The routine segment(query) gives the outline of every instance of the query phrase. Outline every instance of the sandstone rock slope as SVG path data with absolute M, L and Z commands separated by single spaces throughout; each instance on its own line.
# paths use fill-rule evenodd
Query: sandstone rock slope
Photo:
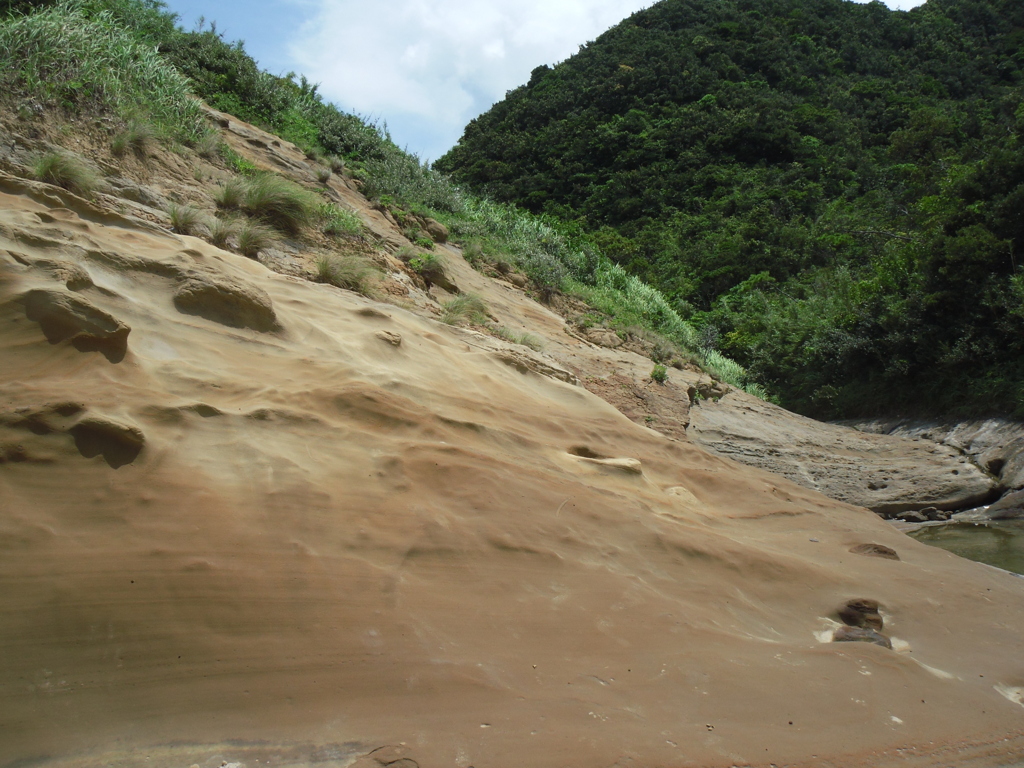
M 776 475 L 706 452 L 679 433 L 702 374 L 672 370 L 664 387 L 649 382 L 650 359 L 581 339 L 516 285 L 475 274 L 449 245 L 454 283 L 483 294 L 496 321 L 543 337 L 542 352 L 435 321 L 436 296 L 393 267 L 395 285 L 414 286 L 388 305 L 302 277 L 302 255 L 288 250 L 254 261 L 165 229 L 155 214 L 120 215 L 25 181 L 0 183 L 0 730 L 0 765 L 113 766 L 532 766 L 690 765 L 999 766 L 1024 751 L 1024 580 L 909 540 L 866 509 L 827 498 Z M 850 600 L 871 601 L 891 645 L 833 641 Z M 301 154 L 243 126 L 249 151 L 269 151 L 302 172 Z M 711 436 L 715 405 L 693 408 L 700 433 Z M 637 423 L 588 389 L 617 392 Z M 345 188 L 361 216 L 371 207 Z M 852 458 L 843 482 L 857 482 Z

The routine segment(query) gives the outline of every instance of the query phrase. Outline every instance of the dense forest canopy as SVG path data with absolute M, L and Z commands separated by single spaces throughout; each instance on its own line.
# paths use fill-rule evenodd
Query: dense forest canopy
M 879 2 L 857 4 L 843 0 L 665 0 L 635 14 L 556 67 L 538 66 L 529 81 L 468 126 L 460 143 L 435 165 L 461 182 L 503 201 L 579 224 L 617 263 L 663 290 L 675 306 L 796 410 L 822 417 L 887 412 L 1024 414 L 1024 80 L 1024 4 L 1017 0 L 932 0 L 910 12 L 891 11 Z

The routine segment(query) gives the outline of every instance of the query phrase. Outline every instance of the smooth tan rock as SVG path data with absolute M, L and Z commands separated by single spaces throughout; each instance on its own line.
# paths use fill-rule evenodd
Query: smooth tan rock
M 22 299 L 27 317 L 38 323 L 44 334 L 52 345 L 68 340 L 79 351 L 100 351 L 112 362 L 120 362 L 125 356 L 130 327 L 78 295 L 59 291 L 38 289 L 28 292 Z
M 177 288 L 174 298 L 174 304 L 182 313 L 200 316 L 231 327 L 248 328 L 265 332 L 275 330 L 278 326 L 271 299 L 265 291 L 237 280 L 204 276 L 196 276 L 187 280 Z
M 400 334 L 384 330 L 379 330 L 374 334 L 377 338 L 395 347 L 399 347 L 402 343 L 402 338 Z
M 432 239 L 437 243 L 442 244 L 447 242 L 449 237 L 449 231 L 442 223 L 430 218 L 424 220 L 423 228 Z
M 1024 424 L 1006 419 L 995 418 L 983 420 L 970 420 L 962 422 L 911 421 L 878 419 L 874 420 L 852 420 L 843 423 L 863 431 L 921 441 L 927 441 L 960 452 L 997 479 L 1000 488 L 1012 490 L 1024 488 Z
M 589 328 L 584 331 L 584 336 L 590 341 L 596 344 L 613 349 L 621 347 L 624 342 L 615 332 L 604 328 Z

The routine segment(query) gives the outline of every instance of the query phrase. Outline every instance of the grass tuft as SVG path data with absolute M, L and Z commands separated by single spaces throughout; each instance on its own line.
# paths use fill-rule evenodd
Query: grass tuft
M 275 245 L 277 240 L 273 229 L 261 223 L 243 219 L 238 222 L 235 234 L 238 251 L 249 258 L 256 258 L 259 252 L 267 249 Z
M 543 343 L 540 338 L 527 332 L 517 332 L 504 326 L 493 326 L 488 329 L 496 336 L 512 343 L 526 346 L 536 351 L 541 351 L 543 348 Z
M 327 167 L 322 167 L 317 170 L 316 175 L 317 180 L 322 184 L 328 184 L 332 176 L 332 172 L 331 168 Z
M 358 256 L 351 255 L 346 257 L 334 256 L 323 256 L 318 258 L 315 263 L 317 281 L 356 292 L 369 297 L 376 295 L 376 288 L 379 281 L 379 270 L 368 259 Z
M 230 210 L 235 210 L 241 208 L 245 195 L 245 182 L 238 179 L 231 179 L 213 195 L 214 201 L 219 208 Z
M 313 222 L 318 208 L 318 198 L 312 193 L 282 177 L 271 174 L 261 174 L 248 180 L 245 186 L 241 206 L 244 211 L 253 217 L 261 219 L 287 234 L 294 234 Z
M 239 227 L 239 223 L 237 219 L 222 219 L 213 217 L 207 220 L 206 225 L 209 232 L 210 243 L 219 248 L 226 249 L 231 239 L 237 234 Z
M 463 322 L 479 325 L 484 324 L 488 318 L 488 308 L 483 299 L 473 293 L 463 293 L 444 304 L 440 320 L 448 325 L 457 325 Z
M 204 214 L 199 210 L 191 206 L 172 203 L 167 206 L 166 211 L 170 218 L 172 231 L 180 234 L 194 236 L 208 232 L 208 228 Z
M 336 155 L 333 155 L 327 159 L 328 166 L 334 174 L 340 174 L 344 172 L 346 166 L 344 159 Z
M 158 137 L 158 131 L 152 123 L 134 120 L 129 122 L 126 128 L 115 136 L 111 143 L 111 150 L 114 155 L 120 157 L 130 151 L 139 156 L 144 156 Z
M 64 150 L 45 152 L 33 163 L 32 174 L 35 179 L 59 186 L 83 197 L 91 197 L 102 185 L 101 177 L 98 171 L 82 157 Z
M 212 160 L 221 157 L 221 141 L 220 134 L 215 131 L 207 131 L 195 142 L 195 148 L 200 157 L 208 160 Z

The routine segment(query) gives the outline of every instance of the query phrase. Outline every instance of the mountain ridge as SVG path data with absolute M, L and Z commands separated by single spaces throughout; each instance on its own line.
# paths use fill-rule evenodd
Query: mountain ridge
M 978 0 L 961 3 L 931 1 L 909 12 L 890 11 L 880 4 L 779 0 L 767 3 L 666 0 L 634 15 L 552 69 L 543 66 L 523 85 L 469 125 L 460 143 L 435 165 L 476 190 L 580 225 L 617 262 L 664 292 L 682 315 L 720 337 L 720 345 L 795 410 L 822 417 L 881 412 L 1018 413 L 1023 400 L 1021 284 L 1016 249 L 1024 233 L 1019 204 L 1024 195 L 1021 82 L 1024 17 L 1019 5 Z

